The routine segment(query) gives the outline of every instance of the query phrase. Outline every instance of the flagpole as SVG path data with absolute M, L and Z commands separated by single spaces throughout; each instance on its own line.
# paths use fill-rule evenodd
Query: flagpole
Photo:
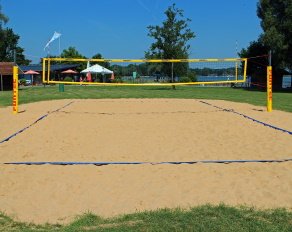
M 61 35 L 59 38 L 59 57 L 61 57 L 60 44 L 60 39 Z

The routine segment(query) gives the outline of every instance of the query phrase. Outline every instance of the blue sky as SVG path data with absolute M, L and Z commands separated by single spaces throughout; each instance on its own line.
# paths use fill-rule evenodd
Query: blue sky
M 123 58 L 128 59 L 143 58 L 145 52 L 153 41 L 148 35 L 147 25 L 160 25 L 165 18 L 164 11 L 175 2 L 177 7 L 184 10 L 184 16 L 193 20 L 188 24 L 196 36 L 191 42 L 190 58 L 227 58 L 236 56 L 236 50 L 247 47 L 251 41 L 256 40 L 262 32 L 259 19 L 256 14 L 256 0 L 0 0 L 2 10 L 10 19 L 6 26 L 13 28 L 14 32 L 21 36 L 19 45 L 25 49 L 25 55 L 34 63 L 38 62 L 40 57 L 44 57 L 48 54 L 44 51 L 44 47 L 55 31 L 61 32 L 61 50 L 66 49 L 70 46 L 75 47 L 79 52 L 87 57 L 91 57 L 97 53 L 101 53 L 106 58 Z M 54 41 L 50 47 L 50 53 L 58 56 L 59 48 L 59 41 Z

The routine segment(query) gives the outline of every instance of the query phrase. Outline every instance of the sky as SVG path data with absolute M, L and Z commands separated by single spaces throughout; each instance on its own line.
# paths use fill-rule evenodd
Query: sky
M 257 40 L 262 31 L 259 19 L 256 14 L 257 0 L 0 0 L 3 13 L 10 18 L 6 26 L 12 28 L 14 32 L 20 36 L 19 44 L 25 51 L 26 58 L 32 60 L 32 63 L 38 63 L 42 57 L 48 56 L 44 48 L 53 35 L 55 31 L 61 33 L 60 42 L 61 51 L 71 46 L 75 47 L 81 54 L 89 58 L 98 53 L 102 54 L 103 58 L 114 59 L 135 59 L 144 58 L 145 51 L 147 51 L 154 40 L 148 36 L 148 25 L 161 25 L 166 18 L 164 13 L 168 7 L 175 3 L 177 7 L 184 11 L 184 17 L 193 20 L 189 23 L 189 27 L 197 36 L 189 42 L 191 46 L 189 58 L 230 58 L 237 57 L 237 52 L 248 46 L 251 41 Z M 56 40 L 50 44 L 50 55 L 59 55 L 59 41 Z

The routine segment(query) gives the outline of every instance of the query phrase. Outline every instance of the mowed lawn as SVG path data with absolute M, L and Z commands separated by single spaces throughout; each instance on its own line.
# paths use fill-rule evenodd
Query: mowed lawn
M 65 85 L 65 92 L 59 92 L 59 88 L 56 84 L 55 86 L 21 87 L 19 91 L 19 104 L 48 100 L 61 99 L 91 99 L 114 98 L 171 98 L 194 99 L 211 99 L 226 100 L 230 101 L 248 103 L 259 106 L 266 106 L 266 92 L 252 91 L 238 88 L 222 87 L 208 87 L 186 86 L 177 86 L 174 91 L 172 87 L 158 86 L 147 87 L 141 86 L 125 87 L 127 86 L 112 86 L 108 87 L 96 86 L 71 86 Z M 289 112 L 292 112 L 292 93 L 274 92 L 273 95 L 273 109 L 281 110 Z M 8 106 L 12 105 L 12 91 L 0 92 L 0 107 Z

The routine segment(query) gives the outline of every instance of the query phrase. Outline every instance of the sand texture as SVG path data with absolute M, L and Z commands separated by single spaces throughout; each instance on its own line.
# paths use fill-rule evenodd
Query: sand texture
M 203 101 L 222 108 L 218 108 L 203 103 L 199 100 L 159 99 L 106 99 L 102 100 L 60 100 L 21 105 L 19 115 L 12 115 L 11 107 L 0 108 L 0 141 L 30 125 L 26 130 L 0 145 L 0 210 L 22 221 L 41 223 L 61 223 L 70 221 L 75 216 L 89 211 L 102 216 L 112 216 L 144 210 L 149 210 L 166 207 L 187 207 L 210 203 L 214 204 L 223 203 L 231 205 L 244 205 L 265 208 L 283 207 L 292 208 L 292 162 L 276 163 L 208 164 L 155 165 L 151 164 L 138 165 L 78 166 L 63 166 L 45 165 L 35 166 L 2 164 L 6 162 L 40 162 L 47 161 L 90 162 L 145 162 L 215 160 L 251 160 L 292 158 L 292 135 L 255 122 L 237 114 L 222 109 L 226 109 L 244 114 L 261 121 L 292 132 L 292 114 L 275 110 L 268 114 L 264 108 L 247 104 L 210 100 Z M 35 124 L 37 118 L 49 114 Z M 71 102 L 68 106 L 60 108 Z

